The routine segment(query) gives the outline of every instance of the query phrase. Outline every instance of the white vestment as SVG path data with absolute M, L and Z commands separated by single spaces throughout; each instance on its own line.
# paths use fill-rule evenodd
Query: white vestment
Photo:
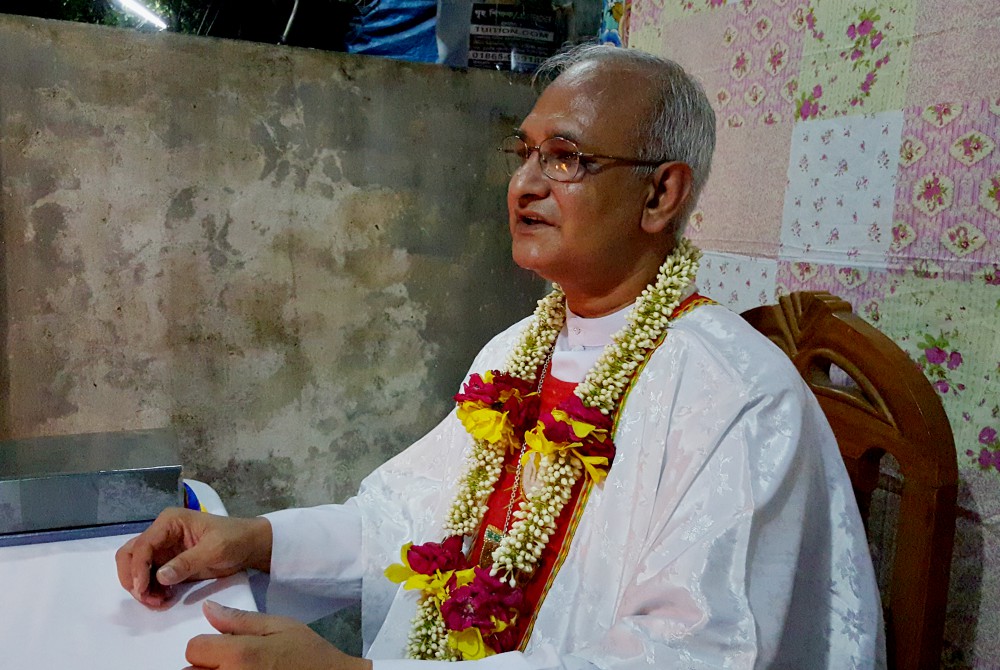
M 614 440 L 618 450 L 606 482 L 592 490 L 567 557 L 542 605 L 527 648 L 474 662 L 477 668 L 799 668 L 839 670 L 880 667 L 885 663 L 880 602 L 864 532 L 850 484 L 833 435 L 815 399 L 785 355 L 731 311 L 707 304 L 673 321 L 663 344 L 652 354 L 624 404 Z M 324 598 L 327 605 L 361 595 L 366 654 L 379 670 L 426 667 L 430 662 L 376 660 L 403 658 L 418 592 L 402 590 L 383 576 L 384 567 L 398 561 L 402 544 L 443 540 L 441 528 L 472 442 L 453 412 L 430 433 L 371 474 L 348 504 L 268 514 L 274 528 L 271 585 Z M 527 319 L 496 336 L 474 360 L 473 372 L 502 368 Z M 562 354 L 582 348 L 573 344 L 574 335 L 607 340 L 609 322 L 570 317 L 556 348 Z M 552 375 L 573 367 L 571 354 L 554 360 Z

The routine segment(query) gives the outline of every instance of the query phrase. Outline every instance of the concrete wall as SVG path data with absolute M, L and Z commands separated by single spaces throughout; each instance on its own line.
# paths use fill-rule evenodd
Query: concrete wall
M 504 202 L 505 177 L 491 147 L 528 111 L 533 96 L 525 82 L 482 71 L 467 72 L 347 55 L 0 16 L 0 344 L 0 438 L 173 426 L 178 431 L 187 475 L 213 483 L 234 513 L 250 514 L 284 506 L 342 500 L 352 493 L 363 476 L 441 419 L 473 355 L 490 335 L 529 312 L 544 287 L 510 263 Z

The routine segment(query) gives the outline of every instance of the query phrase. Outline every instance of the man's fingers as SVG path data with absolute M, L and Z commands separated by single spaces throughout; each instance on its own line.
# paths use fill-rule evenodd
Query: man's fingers
M 163 586 L 171 586 L 179 583 L 196 573 L 204 567 L 202 557 L 203 552 L 197 546 L 179 554 L 157 569 L 156 574 L 156 581 Z
M 122 585 L 136 598 L 142 601 L 142 595 L 148 591 L 153 549 L 153 545 L 141 535 L 133 539 L 127 567 L 129 582 Z
M 131 563 L 132 547 L 137 538 L 132 538 L 119 548 L 115 556 L 117 572 L 118 577 L 122 587 L 131 592 L 133 585 L 133 579 L 131 571 Z
M 213 601 L 206 601 L 203 606 L 203 612 L 206 618 L 213 627 L 221 633 L 240 635 L 253 635 L 260 636 L 267 635 L 277 632 L 285 627 L 288 620 L 280 617 L 225 607 Z
M 183 510 L 170 509 L 163 512 L 142 534 L 127 541 L 116 553 L 116 567 L 121 585 L 140 601 L 146 602 L 145 597 L 150 590 L 150 570 L 153 565 L 154 555 L 162 554 L 181 543 L 184 535 L 182 525 Z
M 190 639 L 186 647 L 185 658 L 191 665 L 200 668 L 219 668 L 227 654 L 228 639 L 220 635 L 208 634 L 203 634 Z

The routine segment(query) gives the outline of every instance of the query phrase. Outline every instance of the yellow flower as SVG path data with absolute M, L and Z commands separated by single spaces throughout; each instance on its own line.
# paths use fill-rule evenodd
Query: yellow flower
M 522 464 L 526 463 L 530 456 L 534 456 L 537 467 L 540 456 L 553 454 L 567 450 L 579 461 L 596 484 L 600 484 L 607 475 L 609 461 L 607 457 L 587 455 L 581 451 L 584 445 L 581 441 L 563 442 L 555 442 L 548 439 L 544 433 L 544 424 L 539 422 L 535 428 L 525 434 L 525 442 L 527 449 L 521 459 Z M 588 437 L 596 442 L 603 443 L 608 439 L 608 431 L 587 422 L 573 419 L 564 411 L 556 409 L 551 412 L 553 417 L 571 428 L 572 434 L 581 440 Z
M 458 586 L 462 586 L 471 582 L 474 576 L 474 568 L 458 571 L 451 570 L 443 572 L 438 570 L 432 575 L 417 573 L 411 568 L 407 559 L 407 554 L 413 543 L 406 543 L 401 549 L 401 558 L 402 564 L 392 564 L 384 570 L 384 575 L 394 583 L 402 583 L 405 590 L 418 590 L 442 602 L 448 597 L 448 583 L 454 574 Z
M 494 654 L 495 652 L 485 644 L 480 631 L 477 627 L 472 626 L 462 631 L 450 631 L 448 635 L 448 642 L 449 646 L 459 652 L 463 660 L 478 660 Z
M 406 555 L 414 543 L 410 542 L 403 545 L 401 549 L 401 564 L 392 564 L 385 569 L 384 573 L 387 578 L 394 583 L 401 583 L 409 579 L 412 575 L 417 574 L 411 569 Z
M 544 425 L 540 422 L 533 429 L 525 433 L 525 442 L 527 449 L 521 459 L 522 464 L 526 462 L 530 455 L 534 455 L 537 463 L 537 459 L 542 455 L 551 455 L 561 451 L 575 447 L 582 446 L 581 442 L 557 442 L 549 440 L 544 433 Z
M 573 419 L 565 411 L 557 409 L 552 409 L 552 417 L 557 420 L 567 424 L 572 428 L 574 433 L 577 438 L 582 439 L 594 432 L 597 439 L 603 442 L 603 438 L 600 434 L 607 435 L 607 430 L 603 429 L 599 429 L 593 424 L 577 419 Z
M 600 484 L 607 475 L 608 471 L 608 460 L 606 457 L 588 456 L 581 455 L 578 451 L 573 450 L 574 455 L 583 465 L 595 484 Z
M 482 440 L 490 444 L 494 444 L 505 438 L 507 431 L 507 416 L 505 412 L 500 412 L 490 407 L 485 407 L 480 403 L 473 401 L 463 402 L 458 408 L 457 415 L 468 432 L 477 440 Z

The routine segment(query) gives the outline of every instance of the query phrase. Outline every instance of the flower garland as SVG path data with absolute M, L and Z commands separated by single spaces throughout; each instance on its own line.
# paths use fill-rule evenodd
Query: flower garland
M 660 267 L 656 280 L 642 291 L 627 315 L 625 327 L 617 333 L 573 394 L 549 413 L 539 418 L 539 383 L 565 319 L 565 296 L 558 286 L 539 302 L 533 317 L 507 361 L 504 370 L 472 375 L 456 398 L 457 415 L 474 440 L 466 471 L 459 480 L 457 493 L 444 525 L 447 540 L 402 547 L 401 562 L 386 569 L 387 578 L 421 593 L 406 651 L 412 659 L 475 660 L 512 647 L 512 627 L 523 601 L 522 584 L 532 575 L 577 481 L 585 475 L 599 484 L 608 472 L 616 451 L 610 435 L 619 403 L 632 378 L 664 334 L 673 313 L 696 276 L 700 251 L 684 238 Z M 537 494 L 508 510 L 506 534 L 492 554 L 492 570 L 477 567 L 463 554 L 464 536 L 476 536 L 508 451 L 520 454 L 518 473 L 527 461 L 533 458 L 541 485 Z

